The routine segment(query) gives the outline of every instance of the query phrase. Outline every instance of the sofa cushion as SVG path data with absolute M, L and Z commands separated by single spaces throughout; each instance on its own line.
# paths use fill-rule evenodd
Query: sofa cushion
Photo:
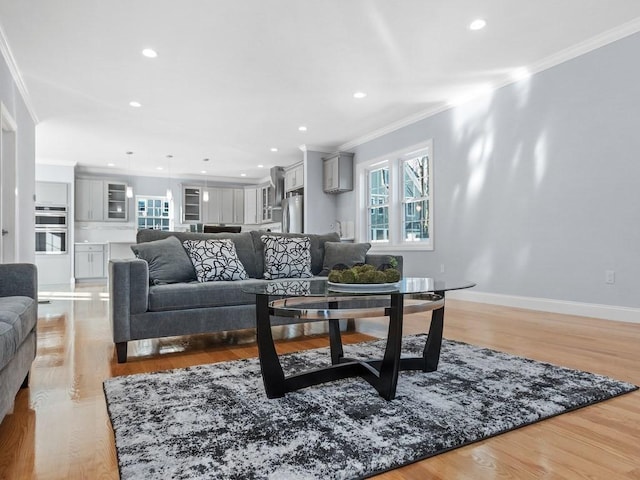
M 308 237 L 310 240 L 311 266 L 311 271 L 313 275 L 317 275 L 323 270 L 324 246 L 325 242 L 330 241 L 337 242 L 340 240 L 339 235 L 335 232 L 324 234 L 307 234 L 285 233 L 278 233 L 268 232 L 264 230 L 250 231 L 253 238 L 256 261 L 256 274 L 255 278 L 263 278 L 264 266 L 264 245 L 261 239 L 262 235 L 268 235 L 289 238 L 295 238 Z
M 241 261 L 249 277 L 256 278 L 262 277 L 262 263 L 260 263 L 260 269 L 258 274 L 256 253 L 253 236 L 250 232 L 232 233 L 207 233 L 185 232 L 171 232 L 148 229 L 138 231 L 136 238 L 138 243 L 161 239 L 170 236 L 175 236 L 182 242 L 187 240 L 226 239 L 233 240 L 239 260 Z
M 195 269 L 198 282 L 226 280 L 230 281 L 247 279 L 247 274 L 243 265 L 238 258 L 234 243 L 230 239 L 185 240 L 183 244 Z
M 242 283 L 261 283 L 265 280 L 246 279 L 238 281 L 196 282 L 171 284 L 151 286 L 149 290 L 149 311 L 165 311 L 239 305 L 255 305 L 256 295 L 242 292 Z
M 311 267 L 310 239 L 306 237 L 287 238 L 281 236 L 263 235 L 261 239 L 264 245 L 264 279 L 293 278 L 312 278 Z
M 132 245 L 131 248 L 136 256 L 147 261 L 149 268 L 149 280 L 152 285 L 177 283 L 180 282 L 188 282 L 196 279 L 196 275 L 193 264 L 179 239 L 174 236 L 170 236 L 163 239 Z
M 343 264 L 348 267 L 352 267 L 358 263 L 365 263 L 366 259 L 366 254 L 371 247 L 371 243 L 354 243 L 332 242 L 326 242 L 324 246 L 325 252 L 323 264 L 323 269 L 320 274 L 324 276 L 328 275 L 330 270 L 337 264 Z
M 32 298 L 24 296 L 0 297 L 0 369 L 2 369 L 13 357 L 22 343 L 36 326 L 37 318 L 37 304 Z

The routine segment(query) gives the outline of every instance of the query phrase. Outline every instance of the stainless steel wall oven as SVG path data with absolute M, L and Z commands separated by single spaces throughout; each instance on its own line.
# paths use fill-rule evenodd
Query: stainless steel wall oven
M 35 206 L 35 245 L 37 254 L 66 254 L 68 249 L 68 239 L 67 208 L 64 206 Z

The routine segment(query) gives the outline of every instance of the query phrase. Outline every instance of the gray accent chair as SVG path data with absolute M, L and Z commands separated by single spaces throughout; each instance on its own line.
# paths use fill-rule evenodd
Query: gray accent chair
M 150 285 L 149 264 L 144 259 L 112 259 L 109 264 L 110 319 L 118 363 L 127 362 L 127 341 L 256 328 L 255 295 L 243 292 L 242 285 L 253 282 L 263 282 L 264 258 L 261 236 L 269 232 L 257 231 L 235 233 L 209 233 L 175 232 L 152 230 L 140 230 L 137 235 L 137 244 L 165 239 L 170 236 L 176 236 L 181 242 L 185 240 L 228 238 L 234 242 L 238 255 L 250 278 L 236 281 L 186 282 Z M 275 234 L 290 237 L 309 236 L 311 241 L 311 270 L 314 275 L 319 275 L 323 268 L 324 242 L 339 242 L 338 233 L 324 234 Z M 366 262 L 376 265 L 388 261 L 390 255 L 366 255 Z M 286 323 L 275 318 L 274 324 Z M 402 257 L 398 256 L 399 263 L 401 268 Z
M 6 414 L 12 412 L 16 395 L 20 389 L 28 386 L 30 368 L 36 353 L 37 299 L 37 268 L 34 264 L 17 263 L 15 264 L 0 264 L 0 422 Z

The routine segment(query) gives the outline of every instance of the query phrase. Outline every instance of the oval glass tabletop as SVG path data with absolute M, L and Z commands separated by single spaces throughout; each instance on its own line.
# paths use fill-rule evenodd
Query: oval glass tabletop
M 476 285 L 473 282 L 446 278 L 428 278 L 408 277 L 402 279 L 391 287 L 387 285 L 381 289 L 375 283 L 368 286 L 364 284 L 331 284 L 325 278 L 319 279 L 281 279 L 262 282 L 254 282 L 243 284 L 241 288 L 244 292 L 259 295 L 290 296 L 315 296 L 340 295 L 388 295 L 392 293 L 408 294 L 429 293 L 440 293 L 448 291 L 470 288 Z

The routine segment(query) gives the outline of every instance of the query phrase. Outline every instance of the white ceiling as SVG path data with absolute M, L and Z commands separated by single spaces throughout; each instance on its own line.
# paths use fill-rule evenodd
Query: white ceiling
M 265 177 L 270 166 L 291 164 L 302 159 L 300 145 L 329 153 L 442 109 L 457 98 L 487 87 L 504 84 L 519 67 L 537 71 L 640 29 L 640 0 L 312 0 L 0 0 L 0 24 L 29 96 L 31 108 L 37 117 L 37 163 L 70 163 L 89 169 L 128 169 L 127 151 L 132 151 L 131 168 L 142 174 L 162 175 L 156 167 L 170 168 L 171 175 L 198 176 L 204 168 L 209 178 L 236 179 L 244 172 L 248 181 Z M 478 17 L 487 19 L 486 29 L 471 32 L 467 25 Z M 140 52 L 149 46 L 158 52 L 157 59 L 144 58 Z M 355 91 L 367 92 L 366 99 L 352 98 Z M 142 108 L 129 107 L 131 100 L 140 101 Z M 308 132 L 297 131 L 300 124 L 308 127 Z

